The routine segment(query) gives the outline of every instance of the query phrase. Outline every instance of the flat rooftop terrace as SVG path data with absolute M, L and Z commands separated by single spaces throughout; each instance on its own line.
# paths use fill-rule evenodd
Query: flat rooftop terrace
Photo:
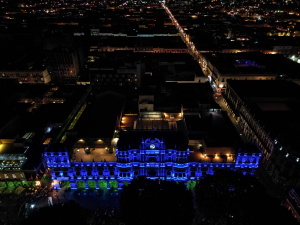
M 110 154 L 106 148 L 91 148 L 91 152 L 87 154 L 84 148 L 81 148 L 77 149 L 77 150 L 75 154 L 74 153 L 71 159 L 72 162 L 81 162 L 81 160 L 84 162 L 93 162 L 93 160 L 96 162 L 105 162 L 103 161 L 110 162 L 116 162 L 117 160 L 116 154 L 114 153 Z
M 280 73 L 288 75 L 292 77 L 299 71 L 300 65 L 287 58 L 282 55 L 271 55 L 259 53 L 239 53 L 235 54 L 217 53 L 203 53 L 204 57 L 210 61 L 218 70 L 222 74 L 276 74 Z
M 190 152 L 189 158 L 189 162 L 195 162 L 216 163 L 214 162 L 223 163 L 231 163 L 235 162 L 235 154 L 232 154 L 230 150 L 231 149 L 225 149 L 221 155 L 218 151 L 218 154 L 208 154 L 200 152 L 200 150 L 195 150 L 192 152 Z M 228 154 L 225 154 L 226 153 Z
M 123 47 L 127 46 L 128 48 L 131 47 L 141 47 L 143 48 L 151 46 L 155 48 L 166 48 L 187 49 L 186 45 L 185 44 L 181 39 L 179 36 L 155 37 L 139 37 L 133 36 L 135 37 L 95 37 L 97 38 L 92 37 L 90 42 L 92 47 L 91 48 L 106 47 L 108 46 L 113 47 Z
M 18 147 L 13 145 L 15 144 L 11 143 L 2 143 L 4 144 L 0 144 L 0 157 L 3 154 L 24 154 L 27 149 L 26 147 Z

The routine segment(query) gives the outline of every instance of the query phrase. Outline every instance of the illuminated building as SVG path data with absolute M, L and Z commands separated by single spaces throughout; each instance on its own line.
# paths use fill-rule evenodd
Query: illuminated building
M 28 148 L 29 148 L 26 144 L 24 140 L 12 139 L 0 139 L 0 180 L 25 180 L 25 176 L 23 170 L 22 172 L 22 168 L 24 164 L 27 160 L 27 158 L 25 154 L 26 153 Z
M 60 82 L 72 82 L 76 81 L 81 70 L 83 65 L 83 52 L 82 48 L 74 47 L 63 47 L 59 46 L 47 52 L 48 62 L 52 80 Z
M 160 179 L 186 182 L 195 181 L 208 174 L 214 174 L 215 170 L 224 168 L 241 171 L 245 174 L 253 174 L 258 166 L 260 155 L 260 149 L 255 146 L 250 148 L 232 146 L 236 139 L 233 130 L 223 120 L 221 112 L 208 101 L 201 101 L 198 97 L 195 104 L 190 104 L 181 96 L 185 89 L 189 95 L 197 96 L 201 93 L 202 97 L 209 95 L 211 89 L 209 84 L 186 84 L 168 83 L 168 89 L 174 90 L 173 99 L 169 96 L 139 95 L 137 111 L 124 112 L 124 100 L 121 96 L 111 93 L 104 93 L 94 97 L 94 101 L 89 100 L 85 110 L 75 126 L 73 132 L 78 131 L 76 142 L 73 149 L 66 150 L 64 145 L 49 145 L 47 150 L 44 154 L 47 167 L 51 169 L 52 178 L 59 181 L 66 180 L 70 182 L 72 188 L 87 187 L 92 181 L 97 188 L 103 185 L 107 187 L 121 187 L 125 181 L 130 182 L 135 176 L 145 176 L 150 179 Z M 110 111 L 102 109 L 109 107 Z M 71 136 L 66 139 L 71 140 Z M 192 103 L 193 99 L 189 98 Z
M 23 70 L 14 71 L 16 70 L 6 71 L 1 71 L 0 74 L 0 79 L 12 79 L 16 80 L 21 84 L 46 84 L 50 82 L 51 81 L 51 77 L 47 70 L 48 69 L 37 70 L 33 69 L 33 70 Z
M 242 171 L 245 173 L 253 174 L 258 166 L 258 162 L 261 154 L 257 152 L 238 152 L 235 160 L 206 161 L 204 160 L 190 161 L 190 155 L 192 151 L 189 149 L 187 136 L 180 132 L 172 131 L 143 131 L 137 130 L 127 132 L 120 132 L 119 140 L 115 150 L 115 155 L 107 153 L 105 149 L 91 150 L 91 153 L 85 154 L 83 151 L 87 151 L 89 149 L 78 149 L 78 154 L 81 154 L 76 161 L 70 162 L 69 153 L 60 148 L 56 151 L 51 150 L 51 145 L 48 151 L 44 153 L 47 164 L 51 171 L 53 179 L 61 181 L 66 180 L 70 182 L 72 188 L 75 189 L 83 184 L 87 189 L 88 185 L 88 181 L 96 181 L 96 189 L 104 183 L 108 187 L 121 187 L 125 181 L 130 182 L 134 177 L 141 176 L 145 176 L 149 179 L 157 179 L 179 181 L 185 182 L 198 180 L 204 175 L 209 174 L 213 174 L 215 170 L 224 168 Z M 87 161 L 81 159 L 85 157 L 88 158 L 90 154 L 96 155 L 96 151 L 102 151 L 102 155 L 106 155 L 111 159 L 103 161 L 99 159 Z M 219 155 L 215 158 L 229 158 L 234 156 L 226 155 Z
M 105 42 L 99 43 L 91 39 L 96 44 L 90 45 L 90 52 L 96 52 L 100 53 L 103 52 L 126 51 L 130 50 L 136 53 L 188 53 L 188 49 L 178 36 L 163 36 L 143 37 L 139 36 L 131 37 L 117 37 L 109 37 Z

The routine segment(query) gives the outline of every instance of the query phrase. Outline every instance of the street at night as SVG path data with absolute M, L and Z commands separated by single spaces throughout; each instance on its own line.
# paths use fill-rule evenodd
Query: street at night
M 299 224 L 300 220 L 300 121 L 299 117 L 300 105 L 300 15 L 299 0 L 249 0 L 153 1 L 99 0 L 1 0 L 0 15 L 0 225 L 50 224 L 113 225 L 216 225 Z

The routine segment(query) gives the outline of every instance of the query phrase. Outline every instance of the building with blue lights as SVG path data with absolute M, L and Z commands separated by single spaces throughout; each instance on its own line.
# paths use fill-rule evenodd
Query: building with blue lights
M 87 188 L 89 180 L 95 181 L 98 189 L 104 182 L 108 189 L 112 185 L 120 187 L 124 184 L 124 181 L 129 182 L 135 177 L 140 176 L 144 176 L 150 179 L 157 179 L 179 181 L 186 182 L 192 180 L 199 181 L 203 175 L 212 174 L 218 169 L 225 169 L 238 170 L 244 173 L 254 174 L 255 170 L 258 166 L 260 154 L 257 148 L 251 148 L 239 149 L 236 153 L 230 152 L 230 154 L 225 152 L 220 154 L 211 154 L 208 150 L 204 151 L 200 149 L 197 150 L 190 148 L 188 136 L 181 132 L 169 130 L 170 131 L 123 131 L 119 133 L 119 140 L 113 154 L 107 152 L 108 158 L 100 161 L 99 158 L 93 159 L 88 162 L 83 159 L 74 161 L 70 160 L 70 155 L 72 158 L 72 151 L 68 152 L 65 148 L 59 147 L 55 150 L 50 146 L 48 150 L 44 154 L 45 161 L 50 169 L 53 179 L 60 181 L 69 181 L 73 189 L 76 189 L 79 181 L 84 181 Z M 89 154 L 96 154 L 96 151 L 106 151 L 103 149 L 91 150 L 91 153 L 83 153 L 89 157 Z M 82 154 L 78 149 L 77 154 Z

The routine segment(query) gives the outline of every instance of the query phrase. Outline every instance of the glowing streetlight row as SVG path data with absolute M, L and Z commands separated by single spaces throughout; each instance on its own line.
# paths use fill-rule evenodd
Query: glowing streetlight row
M 207 154 L 202 154 L 202 157 L 207 158 Z M 219 155 L 215 154 L 215 158 L 218 158 L 222 155 Z M 231 155 L 227 154 L 226 155 L 228 158 L 233 157 Z
M 168 8 L 169 7 L 167 7 L 162 3 L 163 8 L 168 12 L 170 18 L 175 25 L 175 26 L 179 31 L 179 33 L 183 39 L 189 49 L 191 49 L 193 54 L 194 54 L 198 57 L 199 56 L 197 50 L 196 50 L 194 45 L 192 41 L 191 43 L 187 35 L 183 30 L 176 19 L 175 19 L 173 15 Z

